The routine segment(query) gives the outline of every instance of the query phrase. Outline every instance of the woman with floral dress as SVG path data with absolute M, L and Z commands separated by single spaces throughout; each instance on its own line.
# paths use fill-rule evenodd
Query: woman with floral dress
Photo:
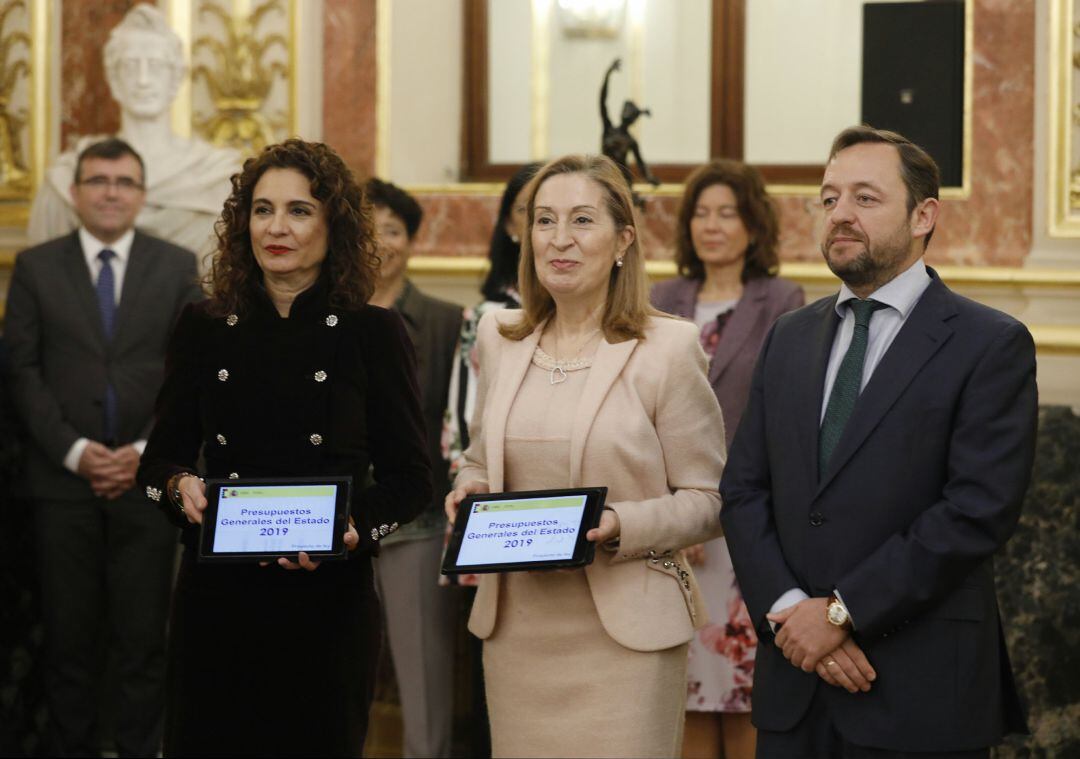
M 726 441 L 729 447 L 748 399 L 752 372 L 760 347 L 775 319 L 805 303 L 801 287 L 777 276 L 778 217 L 757 170 L 735 161 L 718 160 L 698 168 L 687 180 L 677 222 L 676 256 L 680 277 L 655 285 L 650 298 L 656 308 L 695 321 L 700 331 L 700 342 L 709 360 L 709 380 L 723 411 Z M 723 538 L 696 547 L 690 557 L 707 602 L 711 621 L 690 643 L 689 676 L 684 756 L 719 756 L 721 742 L 725 759 L 738 759 L 754 755 L 755 735 L 750 719 L 753 670 L 757 639 L 739 589 Z

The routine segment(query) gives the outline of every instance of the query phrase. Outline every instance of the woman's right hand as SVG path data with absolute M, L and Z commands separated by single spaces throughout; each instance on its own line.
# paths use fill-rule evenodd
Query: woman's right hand
M 207 506 L 207 500 L 205 496 L 206 485 L 199 477 L 192 475 L 182 477 L 178 482 L 177 487 L 181 494 L 183 505 L 183 511 L 189 522 L 195 524 L 201 524 L 203 512 Z
M 455 520 L 460 503 L 469 495 L 489 493 L 490 489 L 487 483 L 479 480 L 475 480 L 466 482 L 449 492 L 446 497 L 444 503 L 444 510 L 449 521 L 452 525 Z

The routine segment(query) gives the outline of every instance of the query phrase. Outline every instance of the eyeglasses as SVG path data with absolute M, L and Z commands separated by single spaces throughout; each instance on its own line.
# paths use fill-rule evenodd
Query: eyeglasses
M 144 190 L 144 185 L 129 177 L 119 177 L 114 179 L 104 176 L 98 175 L 81 180 L 78 184 L 90 187 L 97 190 L 103 190 L 107 188 L 114 188 L 119 191 L 126 192 L 134 192 Z

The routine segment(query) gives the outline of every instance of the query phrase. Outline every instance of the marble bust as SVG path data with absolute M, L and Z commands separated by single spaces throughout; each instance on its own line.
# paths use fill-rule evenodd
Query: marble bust
M 202 140 L 184 138 L 173 133 L 169 109 L 186 72 L 181 41 L 158 9 L 148 4 L 138 4 L 113 28 L 104 49 L 105 74 L 113 97 L 120 105 L 122 114 L 119 136 L 139 151 L 146 165 L 146 203 L 135 224 L 142 230 L 202 254 L 214 249 L 213 226 L 230 191 L 230 177 L 240 170 L 242 159 L 237 151 L 215 147 Z M 28 228 L 28 239 L 33 244 L 65 234 L 78 226 L 70 195 L 77 155 L 83 148 L 107 135 L 81 136 L 72 150 L 60 154 L 46 172 L 32 206 Z

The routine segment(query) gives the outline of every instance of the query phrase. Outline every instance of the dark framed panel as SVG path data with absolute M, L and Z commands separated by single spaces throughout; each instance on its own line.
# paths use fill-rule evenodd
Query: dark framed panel
M 744 152 L 744 84 L 746 16 L 746 0 L 712 0 L 710 136 L 710 156 L 742 159 Z M 494 163 L 489 162 L 488 120 L 489 115 L 488 26 L 487 0 L 464 0 L 464 65 L 460 176 L 462 182 L 487 182 L 506 181 L 522 164 Z M 796 184 L 818 184 L 824 167 L 820 165 L 758 165 L 759 169 L 769 183 Z M 649 164 L 655 175 L 664 182 L 681 183 L 697 164 Z

